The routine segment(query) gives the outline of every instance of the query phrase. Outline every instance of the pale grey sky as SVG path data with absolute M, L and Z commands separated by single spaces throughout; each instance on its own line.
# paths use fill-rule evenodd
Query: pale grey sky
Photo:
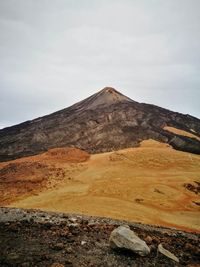
M 0 0 L 0 128 L 38 117 L 59 110 L 87 97 L 106 86 L 111 86 L 115 88 L 136 101 L 155 104 L 176 111 L 200 117 L 200 0 L 194 0 L 41 0 Z

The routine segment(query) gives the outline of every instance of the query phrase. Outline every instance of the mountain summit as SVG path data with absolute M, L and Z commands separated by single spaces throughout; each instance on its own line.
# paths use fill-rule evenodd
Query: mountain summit
M 101 106 L 111 105 L 113 104 L 127 102 L 135 102 L 122 94 L 115 89 L 111 87 L 106 87 L 104 88 L 95 94 L 80 102 L 74 105 L 76 108 L 83 109 L 87 110 L 92 109 L 92 110 L 97 108 Z
M 137 147 L 143 139 L 152 139 L 169 144 L 179 150 L 200 154 L 200 120 L 194 117 L 167 110 L 153 105 L 139 103 L 132 100 L 111 87 L 106 87 L 91 96 L 69 107 L 49 115 L 42 117 L 0 130 L 0 161 L 4 161 L 30 155 L 41 153 L 51 148 L 62 147 L 76 147 L 87 151 L 93 153 L 105 152 L 130 147 Z

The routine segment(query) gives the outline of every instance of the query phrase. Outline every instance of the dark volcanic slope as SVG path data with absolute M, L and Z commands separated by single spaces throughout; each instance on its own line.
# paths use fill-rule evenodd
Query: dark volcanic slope
M 92 153 L 102 152 L 137 146 L 141 140 L 152 138 L 156 140 L 168 143 L 176 149 L 190 152 L 200 154 L 200 142 L 196 139 L 177 135 L 163 130 L 164 125 L 171 126 L 193 133 L 200 137 L 200 120 L 189 115 L 185 115 L 167 110 L 156 106 L 136 102 L 123 95 L 112 88 L 108 87 L 86 99 L 70 107 L 46 116 L 14 126 L 0 130 L 0 161 L 4 161 L 20 157 L 37 154 L 55 147 L 74 146 L 88 151 Z

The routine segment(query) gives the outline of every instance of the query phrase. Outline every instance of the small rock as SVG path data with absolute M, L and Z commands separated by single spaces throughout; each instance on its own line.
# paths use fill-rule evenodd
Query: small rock
M 18 260 L 20 256 L 19 254 L 12 252 L 14 253 L 10 253 L 7 255 L 7 259 L 13 261 L 14 260 Z
M 152 242 L 152 238 L 149 236 L 148 235 L 145 239 L 145 240 L 147 244 L 151 244 Z
M 152 243 L 159 244 L 160 242 L 159 238 L 154 236 L 152 236 Z
M 70 220 L 69 221 L 73 223 L 77 222 L 77 218 L 72 217 L 68 219 Z
M 94 220 L 90 220 L 88 223 L 88 226 L 92 226 L 96 225 L 95 221 Z
M 121 248 L 130 250 L 140 255 L 141 256 L 145 256 L 149 254 L 150 253 L 150 249 L 145 242 L 138 237 L 133 231 L 131 231 L 129 227 L 125 226 L 120 226 L 112 231 L 110 237 L 109 241 L 112 248 Z
M 66 253 L 70 253 L 69 254 L 73 252 L 73 249 L 71 247 L 67 247 L 69 248 L 66 248 L 65 252 L 66 250 Z
M 185 245 L 185 249 L 189 251 L 190 251 L 194 248 L 193 247 L 190 243 L 186 243 Z
M 73 266 L 72 261 L 68 260 L 65 260 L 65 264 L 72 266 Z
M 64 265 L 59 263 L 54 263 L 50 266 L 53 267 L 64 267 Z
M 61 229 L 60 234 L 60 236 L 65 237 L 69 235 L 69 231 L 68 227 L 64 227 L 66 228 Z
M 163 244 L 159 244 L 158 247 L 158 251 L 162 254 L 171 259 L 177 262 L 179 262 L 179 259 L 173 254 L 169 251 L 165 249 L 162 245 Z
M 29 262 L 25 262 L 21 264 L 21 267 L 30 267 L 30 263 Z
M 81 245 L 84 245 L 88 242 L 85 241 L 81 241 Z
M 75 228 L 79 227 L 79 224 L 77 223 L 69 223 L 68 226 L 70 228 Z
M 52 249 L 57 250 L 61 250 L 66 246 L 62 243 L 57 243 L 53 245 L 52 248 Z

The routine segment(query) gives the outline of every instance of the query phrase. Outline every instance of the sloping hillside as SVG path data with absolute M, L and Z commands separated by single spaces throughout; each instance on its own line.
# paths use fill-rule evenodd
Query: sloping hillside
M 171 144 L 175 149 L 200 154 L 200 141 L 190 136 L 183 136 L 170 131 L 165 130 L 165 126 L 174 127 L 200 137 L 200 120 L 189 115 L 185 115 L 167 110 L 153 105 L 138 103 L 123 95 L 114 89 L 107 86 L 106 88 L 84 100 L 70 107 L 40 118 L 0 130 L 0 161 L 4 161 L 21 157 L 38 154 L 52 148 L 63 147 L 70 147 L 74 146 L 92 153 L 107 152 L 132 147 L 137 147 L 142 140 L 151 139 Z
M 9 192 L 7 197 L 11 199 L 10 206 L 26 208 L 37 208 L 45 210 L 71 212 L 115 218 L 141 222 L 152 224 L 176 227 L 182 229 L 200 231 L 200 225 L 198 217 L 200 209 L 199 205 L 200 177 L 200 156 L 175 150 L 168 145 L 151 140 L 142 141 L 140 148 L 131 148 L 118 151 L 87 156 L 86 161 L 79 163 L 70 163 L 62 159 L 54 161 L 53 158 L 49 159 L 45 158 L 49 153 L 32 157 L 16 160 L 14 162 L 21 165 L 28 162 L 38 162 L 47 164 L 51 168 L 53 163 L 55 168 L 58 168 L 63 171 L 63 176 L 49 175 L 50 186 L 40 188 L 36 196 L 30 191 L 16 199 L 15 195 L 11 196 Z M 1 163 L 1 166 L 7 167 L 12 163 Z M 1 183 L 2 186 L 7 184 Z

